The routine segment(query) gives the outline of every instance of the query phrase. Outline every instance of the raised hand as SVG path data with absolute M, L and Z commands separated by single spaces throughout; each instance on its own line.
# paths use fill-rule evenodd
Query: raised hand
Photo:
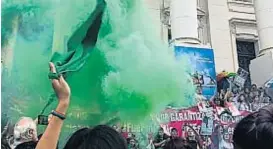
M 52 86 L 58 98 L 59 102 L 60 103 L 69 104 L 70 100 L 70 97 L 71 93 L 70 88 L 66 81 L 64 80 L 63 76 L 59 76 L 61 77 L 58 79 L 52 79 Z M 53 63 L 49 62 L 50 70 L 52 73 L 56 73 L 56 69 Z

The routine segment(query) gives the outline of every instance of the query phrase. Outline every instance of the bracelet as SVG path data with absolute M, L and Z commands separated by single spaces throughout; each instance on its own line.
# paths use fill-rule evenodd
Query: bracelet
M 62 120 L 65 120 L 66 118 L 66 116 L 65 115 L 58 112 L 54 110 L 51 112 L 52 115 L 57 117 Z

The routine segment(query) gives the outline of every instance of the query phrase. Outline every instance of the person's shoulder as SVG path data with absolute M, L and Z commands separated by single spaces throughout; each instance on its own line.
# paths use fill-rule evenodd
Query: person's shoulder
M 6 144 L 1 144 L 1 149 L 12 149 Z
M 159 143 L 159 139 L 160 138 L 156 137 L 153 139 L 153 143 Z
M 164 134 L 163 137 L 164 140 L 170 138 L 167 134 Z

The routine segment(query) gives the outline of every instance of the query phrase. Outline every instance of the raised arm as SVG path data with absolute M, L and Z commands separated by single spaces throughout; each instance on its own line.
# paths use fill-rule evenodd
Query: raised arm
M 52 82 L 52 86 L 57 96 L 58 100 L 58 105 L 55 110 L 55 111 L 52 112 L 53 117 L 51 119 L 43 135 L 38 143 L 36 147 L 36 149 L 53 149 L 57 147 L 57 145 L 64 119 L 70 102 L 70 88 L 69 86 L 62 76 L 58 79 L 53 79 Z M 50 70 L 52 73 L 56 73 L 56 71 L 55 67 L 53 63 L 50 63 Z

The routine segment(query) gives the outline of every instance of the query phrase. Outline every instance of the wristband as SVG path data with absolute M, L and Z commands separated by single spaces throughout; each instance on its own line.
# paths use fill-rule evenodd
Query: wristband
M 57 117 L 62 120 L 65 120 L 66 118 L 66 116 L 65 115 L 58 112 L 54 110 L 51 112 L 52 115 Z

